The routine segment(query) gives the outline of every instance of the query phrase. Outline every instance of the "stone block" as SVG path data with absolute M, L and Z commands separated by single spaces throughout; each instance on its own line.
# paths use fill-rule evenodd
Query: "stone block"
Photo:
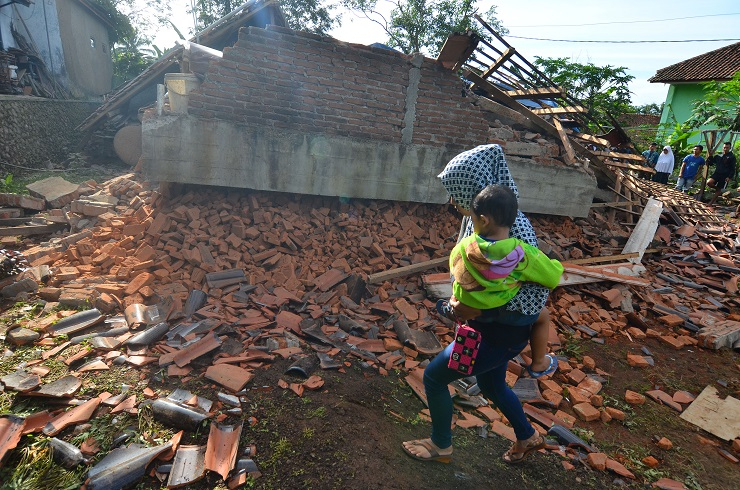
M 35 182 L 26 186 L 32 196 L 43 199 L 48 203 L 49 207 L 56 208 L 61 208 L 75 199 L 79 196 L 78 189 L 78 185 L 67 181 L 60 177 L 51 177 Z
M 728 320 L 719 323 L 713 326 L 702 328 L 698 334 L 698 338 L 700 345 L 717 350 L 723 347 L 732 348 L 734 344 L 740 339 L 740 322 Z

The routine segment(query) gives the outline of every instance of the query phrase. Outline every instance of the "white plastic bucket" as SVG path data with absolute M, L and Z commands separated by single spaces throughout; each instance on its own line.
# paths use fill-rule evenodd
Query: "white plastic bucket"
M 200 86 L 200 81 L 195 75 L 188 73 L 167 73 L 164 77 L 168 93 L 171 112 L 186 114 L 188 107 L 189 93 Z

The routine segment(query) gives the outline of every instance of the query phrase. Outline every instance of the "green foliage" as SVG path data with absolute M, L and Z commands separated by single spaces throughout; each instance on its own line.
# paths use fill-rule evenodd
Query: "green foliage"
M 339 23 L 339 18 L 332 16 L 333 6 L 328 4 L 325 0 L 279 0 L 280 6 L 285 16 L 287 25 L 290 29 L 302 30 L 318 34 L 325 34 Z M 201 30 L 229 13 L 234 9 L 242 4 L 243 0 L 195 0 L 195 8 L 198 30 Z
M 630 92 L 627 84 L 635 77 L 626 73 L 627 67 L 603 66 L 597 66 L 592 63 L 585 64 L 574 62 L 567 58 L 548 58 L 536 57 L 535 64 L 557 85 L 564 88 L 568 94 L 578 100 L 588 109 L 590 114 L 600 125 L 611 126 L 612 122 L 607 114 L 616 115 L 630 110 Z
M 156 57 L 152 55 L 152 51 L 147 46 L 149 41 L 135 32 L 132 36 L 125 38 L 119 43 L 115 44 L 112 49 L 112 53 L 114 69 L 114 80 L 113 85 L 118 86 L 137 76 L 156 60 Z
M 489 39 L 491 35 L 478 27 L 473 15 L 480 12 L 476 0 L 380 0 L 393 5 L 389 19 L 381 13 L 378 0 L 343 0 L 343 6 L 358 13 L 382 27 L 388 36 L 387 44 L 408 54 L 423 52 L 433 57 L 438 54 L 449 34 L 456 32 L 475 31 L 484 38 Z M 496 6 L 492 7 L 481 15 L 488 24 L 502 34 L 508 33 L 496 16 Z
M 686 124 L 692 129 L 697 129 L 704 126 L 711 125 L 721 129 L 729 129 L 735 131 L 740 131 L 740 71 L 737 71 L 731 80 L 724 82 L 711 81 L 702 84 L 705 94 L 703 98 L 694 102 L 692 114 Z
M 0 179 L 0 192 L 7 193 L 19 194 L 23 194 L 27 193 L 27 191 L 22 183 L 17 180 L 15 180 L 13 174 L 8 173 L 4 178 Z
M 286 19 L 287 27 L 297 30 L 301 30 L 318 34 L 323 35 L 333 28 L 340 26 L 340 16 L 333 16 L 334 5 L 330 5 L 323 0 L 280 0 L 280 5 Z
M 653 115 L 659 116 L 662 114 L 664 103 L 650 103 L 646 104 L 637 106 L 631 106 L 630 112 L 638 114 Z

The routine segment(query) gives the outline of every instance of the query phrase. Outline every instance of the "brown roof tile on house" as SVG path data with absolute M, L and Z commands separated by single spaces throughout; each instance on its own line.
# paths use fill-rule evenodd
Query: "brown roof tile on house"
M 648 126 L 657 126 L 660 122 L 660 115 L 629 113 L 624 113 L 617 118 L 619 123 L 625 127 Z
M 716 80 L 729 80 L 740 68 L 740 42 L 738 42 L 683 61 L 658 70 L 654 76 L 647 80 L 652 83 L 697 82 Z

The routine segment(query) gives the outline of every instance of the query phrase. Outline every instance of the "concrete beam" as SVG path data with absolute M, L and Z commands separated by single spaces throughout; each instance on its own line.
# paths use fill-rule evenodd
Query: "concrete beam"
M 169 115 L 158 117 L 148 113 L 142 124 L 142 146 L 143 170 L 148 180 L 232 187 L 305 194 L 432 203 L 445 203 L 447 196 L 437 176 L 449 160 L 459 153 L 439 146 L 411 145 L 320 134 L 310 134 L 252 126 L 243 126 L 220 120 L 208 120 L 186 115 Z M 596 186 L 594 177 L 580 169 L 541 165 L 528 158 L 508 157 L 508 162 L 520 192 L 520 206 L 524 212 L 577 216 L 587 216 Z

